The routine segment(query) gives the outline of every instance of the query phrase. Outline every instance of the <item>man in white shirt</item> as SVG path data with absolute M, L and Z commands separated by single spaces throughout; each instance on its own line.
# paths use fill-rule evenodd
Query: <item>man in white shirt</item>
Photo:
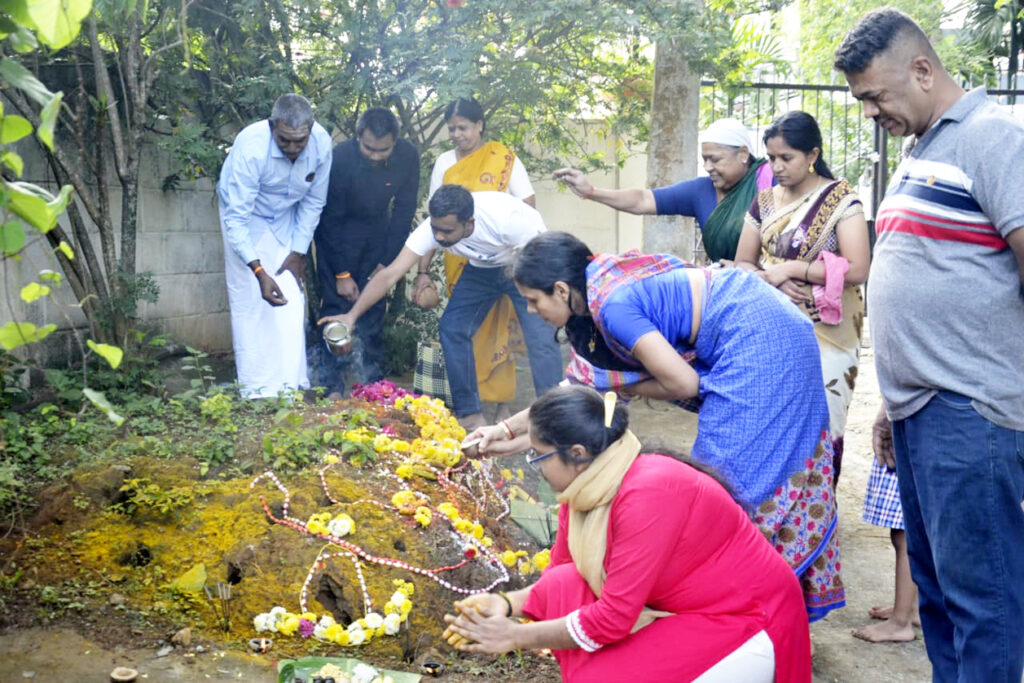
M 440 322 L 440 337 L 453 398 L 455 415 L 468 430 L 484 424 L 478 392 L 472 338 L 495 301 L 503 295 L 509 296 L 515 307 L 527 346 L 534 384 L 537 395 L 556 385 L 562 377 L 561 355 L 554 337 L 556 331 L 538 316 L 527 311 L 527 304 L 504 271 L 512 263 L 517 250 L 546 229 L 540 214 L 522 201 L 502 192 L 470 192 L 458 185 L 444 185 L 435 192 L 429 203 L 430 218 L 412 232 L 398 256 L 369 282 L 347 314 L 322 318 L 319 322 L 339 321 L 353 329 L 358 317 L 384 296 L 396 282 L 415 265 L 420 264 L 415 286 L 417 294 L 430 284 L 429 265 L 435 251 L 440 248 L 469 260 L 451 296 Z
M 325 128 L 314 122 L 312 109 L 306 98 L 289 93 L 275 101 L 270 119 L 253 123 L 238 133 L 223 166 L 217 187 L 221 226 L 225 242 L 225 264 L 238 383 L 243 398 L 275 397 L 279 392 L 308 387 L 304 332 L 305 303 L 302 287 L 305 271 L 305 257 L 325 202 L 331 165 L 331 139 Z

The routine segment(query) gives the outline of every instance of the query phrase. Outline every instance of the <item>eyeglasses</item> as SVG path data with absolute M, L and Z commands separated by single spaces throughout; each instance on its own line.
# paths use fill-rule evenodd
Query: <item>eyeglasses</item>
M 545 453 L 540 454 L 539 455 L 535 449 L 531 448 L 526 455 L 526 461 L 528 465 L 536 471 L 540 471 L 540 466 L 538 463 L 558 453 L 558 448 Z

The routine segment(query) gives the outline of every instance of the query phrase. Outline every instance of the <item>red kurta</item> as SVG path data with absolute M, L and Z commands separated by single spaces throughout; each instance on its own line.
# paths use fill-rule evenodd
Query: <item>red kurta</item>
M 580 610 L 573 624 L 578 636 L 600 648 L 592 652 L 582 649 L 555 651 L 565 681 L 692 681 L 763 628 L 774 643 L 777 683 L 811 681 L 810 643 L 807 618 L 799 583 L 792 570 L 720 485 L 694 468 L 663 455 L 641 454 L 627 473 L 611 507 L 604 567 L 607 576 L 598 600 L 574 567 L 567 545 L 568 510 L 563 504 L 551 564 L 533 587 L 523 610 L 533 620 L 556 619 Z M 630 630 L 644 606 L 673 613 L 630 635 Z

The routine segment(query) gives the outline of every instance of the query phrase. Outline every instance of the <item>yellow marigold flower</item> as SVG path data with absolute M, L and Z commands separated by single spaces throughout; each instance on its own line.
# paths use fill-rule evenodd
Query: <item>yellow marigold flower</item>
M 340 645 L 348 645 L 348 635 L 345 629 L 338 623 L 334 623 L 326 628 L 324 634 L 325 639 L 336 643 Z
M 441 513 L 445 515 L 450 519 L 455 520 L 459 518 L 459 513 L 456 507 L 452 504 L 448 502 L 445 502 L 438 505 L 438 509 Z
M 539 571 L 543 571 L 549 565 L 551 560 L 550 555 L 550 549 L 545 549 L 533 555 L 532 562 L 535 568 Z
M 414 517 L 415 521 L 424 527 L 428 527 L 432 521 L 432 513 L 430 509 L 424 506 L 421 506 L 416 509 Z
M 519 560 L 518 566 L 518 570 L 523 576 L 527 576 L 531 575 L 535 571 L 533 566 L 529 558 L 523 558 Z
M 328 454 L 324 456 L 323 461 L 326 464 L 335 464 L 339 462 L 339 457 L 333 454 Z
M 409 443 L 405 441 L 396 439 L 391 441 L 391 448 L 394 452 L 401 453 L 408 453 L 411 449 Z
M 413 583 L 399 579 L 395 579 L 392 584 L 396 586 L 397 590 L 409 597 L 415 594 L 415 587 Z
M 399 609 L 401 608 L 392 601 L 388 601 L 383 608 L 384 613 L 387 614 L 398 613 Z
M 299 616 L 291 613 L 286 613 L 282 618 L 277 625 L 278 631 L 284 635 L 293 635 L 298 629 L 300 620 Z
M 374 450 L 379 453 L 383 453 L 391 450 L 392 442 L 389 436 L 385 434 L 379 434 L 373 439 Z
M 487 547 L 491 547 L 493 544 L 493 540 L 492 538 L 488 536 L 484 536 L 480 541 L 483 546 Z
M 408 489 L 405 489 L 394 494 L 391 499 L 391 503 L 396 507 L 401 514 L 410 516 L 416 513 L 417 508 L 425 504 L 426 500 L 419 494 Z
M 473 523 L 471 532 L 472 536 L 478 540 L 483 538 L 484 534 L 484 527 L 478 522 Z
M 305 619 L 312 622 L 317 622 L 317 617 L 314 613 L 306 612 L 300 615 L 300 619 Z
M 504 565 L 510 568 L 516 566 L 518 559 L 522 556 L 526 554 L 525 551 L 520 551 L 504 550 L 499 557 Z
M 453 521 L 456 530 L 462 533 L 470 534 L 473 529 L 473 523 L 464 519 L 460 518 Z
M 502 468 L 500 472 L 501 477 L 506 480 L 511 480 L 513 477 L 511 470 L 507 468 Z
M 414 474 L 411 464 L 406 462 L 398 466 L 395 471 L 396 475 L 403 479 L 407 480 L 412 478 Z
M 400 607 L 400 613 L 404 621 L 408 616 L 411 611 L 412 607 L 412 602 L 407 600 Z

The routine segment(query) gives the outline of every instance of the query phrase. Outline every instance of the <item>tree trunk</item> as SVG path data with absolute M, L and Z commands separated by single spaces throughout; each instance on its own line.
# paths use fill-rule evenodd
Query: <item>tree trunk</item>
M 656 45 L 654 86 L 647 165 L 648 185 L 653 188 L 692 178 L 696 175 L 698 152 L 699 75 L 693 71 L 683 56 L 681 46 L 670 41 L 661 41 Z M 687 260 L 694 259 L 695 228 L 693 219 L 674 216 L 650 216 L 645 218 L 643 248 L 646 253 L 669 252 Z

